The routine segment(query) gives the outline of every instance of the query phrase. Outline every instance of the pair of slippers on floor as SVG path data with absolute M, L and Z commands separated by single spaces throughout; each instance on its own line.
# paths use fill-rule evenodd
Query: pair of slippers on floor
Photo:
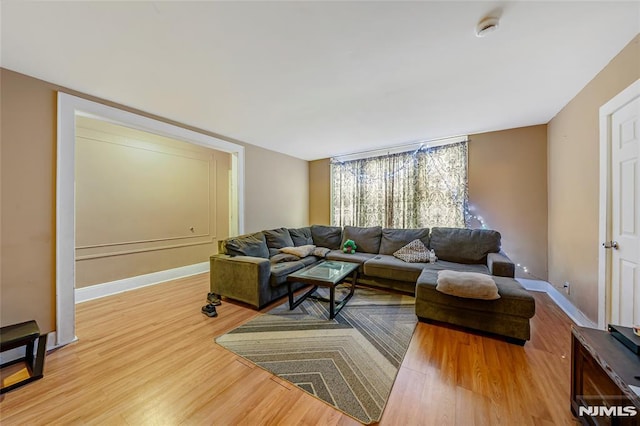
M 207 297 L 208 305 L 203 306 L 201 310 L 203 314 L 207 315 L 209 317 L 215 317 L 218 315 L 215 307 L 221 305 L 221 301 L 214 293 L 209 293 Z

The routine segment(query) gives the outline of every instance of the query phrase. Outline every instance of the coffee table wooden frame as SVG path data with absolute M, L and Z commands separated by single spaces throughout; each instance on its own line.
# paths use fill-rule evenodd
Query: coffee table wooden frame
M 360 265 L 352 262 L 332 261 L 323 261 L 322 263 L 315 264 L 293 273 L 287 277 L 287 281 L 289 304 L 289 309 L 293 310 L 309 297 L 321 301 L 329 303 L 329 319 L 334 319 L 335 317 L 351 298 L 355 291 L 358 270 Z M 349 266 L 343 272 L 330 279 L 326 279 L 304 275 L 300 275 L 325 264 L 330 263 L 345 265 Z M 342 299 L 336 302 L 335 299 L 335 288 L 351 274 L 353 274 L 350 292 Z M 302 295 L 296 300 L 294 300 L 293 283 L 295 282 L 303 283 L 312 285 L 312 288 Z M 311 296 L 320 287 L 329 288 L 331 298 L 327 299 L 319 296 Z

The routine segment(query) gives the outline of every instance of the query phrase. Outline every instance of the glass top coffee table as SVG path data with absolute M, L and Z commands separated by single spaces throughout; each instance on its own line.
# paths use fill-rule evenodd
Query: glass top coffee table
M 329 318 L 333 319 L 346 304 L 354 294 L 357 277 L 357 272 L 360 265 L 357 263 L 337 261 L 325 261 L 308 267 L 290 274 L 287 278 L 289 305 L 290 310 L 294 309 L 301 303 L 310 296 L 315 299 L 320 301 L 329 302 Z M 351 274 L 353 274 L 350 291 L 341 301 L 335 302 L 335 287 Z M 294 297 L 292 285 L 295 282 L 309 284 L 313 286 L 311 289 L 294 301 Z M 317 296 L 311 296 L 319 287 L 324 287 L 329 288 L 330 294 L 330 298 L 328 299 Z

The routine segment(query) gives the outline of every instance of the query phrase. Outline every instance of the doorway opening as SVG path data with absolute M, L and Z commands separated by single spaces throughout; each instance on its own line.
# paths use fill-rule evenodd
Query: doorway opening
M 611 322 L 616 324 L 629 326 L 640 322 L 640 213 L 640 79 L 632 84 L 600 108 L 600 183 L 599 240 L 601 244 L 599 253 L 598 300 L 598 328 L 603 329 Z
M 107 122 L 162 136 L 171 138 L 229 153 L 232 159 L 230 172 L 233 184 L 229 186 L 234 204 L 229 206 L 234 213 L 233 221 L 229 227 L 229 232 L 242 233 L 244 228 L 244 150 L 243 146 L 137 114 L 59 92 L 58 97 L 57 171 L 56 190 L 56 347 L 75 341 L 75 248 L 76 244 L 75 225 L 75 171 L 76 117 L 80 115 L 92 117 Z

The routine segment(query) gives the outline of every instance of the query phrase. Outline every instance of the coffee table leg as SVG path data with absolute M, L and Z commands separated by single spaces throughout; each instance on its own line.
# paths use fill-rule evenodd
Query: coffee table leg
M 357 277 L 358 273 L 358 270 L 356 269 L 353 274 L 352 280 L 352 284 L 350 292 L 350 296 L 352 296 L 354 293 L 356 286 Z
M 331 298 L 327 299 L 317 295 L 311 296 L 317 289 L 319 285 L 313 285 L 309 291 L 298 298 L 298 300 L 294 300 L 294 297 L 292 285 L 292 281 L 287 281 L 289 304 L 290 310 L 294 309 L 308 297 L 310 297 L 316 300 L 330 303 L 329 304 L 329 319 L 334 319 L 335 317 L 347 303 L 354 294 L 357 280 L 358 270 L 356 269 L 353 273 L 352 281 L 349 293 L 341 300 L 337 304 L 335 300 L 335 288 L 338 284 L 322 287 L 329 287 L 330 297 Z
M 289 305 L 289 309 L 292 310 L 298 306 L 308 297 L 317 290 L 318 286 L 316 285 L 312 286 L 311 289 L 304 294 L 299 297 L 298 300 L 294 301 L 294 297 L 293 290 L 291 282 L 287 282 L 288 287 Z
M 293 305 L 294 305 L 292 283 L 288 281 L 287 282 L 288 294 L 288 298 L 289 302 L 290 310 L 293 310 L 294 309 Z
M 335 315 L 335 286 L 331 286 L 330 289 L 330 297 L 329 306 L 330 314 L 329 319 L 334 319 Z
M 357 271 L 358 270 L 354 271 L 352 282 L 349 293 L 339 302 L 335 304 L 335 286 L 330 287 L 330 298 L 329 303 L 330 309 L 330 319 L 333 319 L 342 309 L 352 297 L 354 295 L 356 284 L 357 275 Z

